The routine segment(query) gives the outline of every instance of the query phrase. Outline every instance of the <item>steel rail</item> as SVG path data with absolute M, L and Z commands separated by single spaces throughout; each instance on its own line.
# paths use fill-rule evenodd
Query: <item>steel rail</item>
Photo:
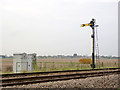
M 3 79 L 2 82 L 3 82 L 1 86 L 0 84 L 0 86 L 4 87 L 7 86 L 22 85 L 27 84 L 39 83 L 44 82 L 55 81 L 62 80 L 77 79 L 91 77 L 100 76 L 112 74 L 116 74 L 114 73 L 120 74 L 120 70 L 116 70 L 118 71 L 106 71 L 94 72 L 82 73 L 70 74 L 56 75 L 44 76 L 32 77 L 18 78 L 7 79 Z M 8 83 L 9 80 L 10 83 Z
M 92 69 L 78 70 L 71 70 L 59 71 L 55 71 L 41 72 L 36 72 L 22 73 L 18 73 L 4 74 L 0 74 L 0 77 L 4 78 L 7 77 L 5 78 L 10 77 L 23 76 L 31 75 L 35 75 L 36 73 L 36 75 L 41 74 L 46 74 L 57 73 L 61 73 L 70 72 L 74 72 L 87 71 L 93 71 L 106 70 L 111 70 L 120 69 L 120 68 L 106 68 L 102 69 Z

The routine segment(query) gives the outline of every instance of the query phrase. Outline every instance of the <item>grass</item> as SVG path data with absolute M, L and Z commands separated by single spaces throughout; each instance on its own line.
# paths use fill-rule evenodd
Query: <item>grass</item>
M 32 71 L 32 72 L 43 71 L 43 72 L 48 71 L 53 71 L 68 70 L 80 70 L 87 69 L 91 69 L 91 68 L 90 64 L 81 64 L 79 63 L 79 59 L 74 59 L 74 58 L 72 59 L 52 59 L 54 60 L 50 59 L 46 59 L 36 60 L 38 61 L 37 64 L 37 69 Z M 118 64 L 117 59 L 116 61 L 114 60 L 101 60 L 99 65 L 98 67 L 97 65 L 95 69 L 99 69 L 99 67 L 102 68 L 108 68 L 119 67 L 117 66 L 120 65 L 120 64 Z M 9 66 L 11 66 L 10 68 L 12 67 L 13 63 L 13 61 L 8 59 L 4 60 L 3 59 L 2 68 L 2 73 L 13 73 L 12 69 L 9 69 Z M 27 71 L 20 71 L 24 73 L 27 72 L 29 71 Z
M 39 62 L 42 64 L 43 63 L 44 66 L 41 67 L 42 66 L 38 66 L 39 68 L 38 67 L 37 71 L 50 71 L 63 70 L 78 70 L 87 69 L 91 69 L 91 68 L 90 64 L 83 64 L 71 62 L 55 62 L 57 63 L 53 62 L 48 63 L 50 62 Z M 101 65 L 98 67 L 97 65 L 95 69 L 99 69 L 100 66 L 100 68 L 110 68 L 117 67 L 117 63 L 116 65 L 115 63 L 116 66 L 110 67 L 111 66 L 107 66 L 107 64 L 101 63 L 103 64 L 99 64 Z M 62 66 L 58 65 L 56 64 L 62 64 Z M 50 66 L 48 65 L 46 64 L 50 64 Z
M 37 67 L 37 71 L 50 71 L 63 70 L 77 70 L 90 68 L 90 65 L 84 65 L 80 66 L 80 63 L 72 62 L 39 62 L 39 65 Z

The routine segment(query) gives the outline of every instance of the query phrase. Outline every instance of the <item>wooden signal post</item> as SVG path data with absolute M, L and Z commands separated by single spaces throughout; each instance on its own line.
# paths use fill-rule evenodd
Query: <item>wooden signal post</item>
M 93 42 L 91 43 L 93 44 L 92 51 L 92 62 L 91 66 L 93 70 L 95 67 L 95 29 L 94 31 L 95 25 L 95 19 L 93 19 L 89 22 L 91 23 L 85 24 L 81 24 L 81 27 L 88 26 L 90 26 L 92 29 L 92 33 L 91 37 Z M 96 26 L 97 26 L 97 25 L 96 24 Z

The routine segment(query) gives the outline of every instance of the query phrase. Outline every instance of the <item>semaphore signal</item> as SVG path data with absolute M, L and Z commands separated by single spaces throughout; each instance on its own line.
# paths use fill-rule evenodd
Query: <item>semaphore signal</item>
M 91 66 L 94 70 L 95 66 L 95 29 L 94 28 L 99 26 L 97 25 L 95 25 L 95 19 L 93 19 L 89 22 L 91 23 L 85 24 L 81 24 L 80 28 L 81 27 L 90 26 L 92 29 L 92 33 L 91 37 L 93 41 L 92 42 L 93 45 L 92 50 L 92 62 Z

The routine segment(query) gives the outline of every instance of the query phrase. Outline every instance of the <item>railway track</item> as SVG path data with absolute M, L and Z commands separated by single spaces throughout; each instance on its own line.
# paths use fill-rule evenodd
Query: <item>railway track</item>
M 94 77 L 106 75 L 115 74 L 120 74 L 120 68 L 107 68 L 103 69 L 97 69 L 91 70 L 93 69 L 85 70 L 74 70 L 60 71 L 44 72 L 40 72 L 28 73 L 24 73 L 8 74 L 2 74 L 1 77 L 2 75 L 2 80 L 1 79 L 0 81 L 2 81 L 2 83 L 0 86 L 3 87 L 7 86 L 22 85 L 28 84 L 39 83 L 53 81 L 65 80 L 74 79 L 81 79 L 90 77 Z

